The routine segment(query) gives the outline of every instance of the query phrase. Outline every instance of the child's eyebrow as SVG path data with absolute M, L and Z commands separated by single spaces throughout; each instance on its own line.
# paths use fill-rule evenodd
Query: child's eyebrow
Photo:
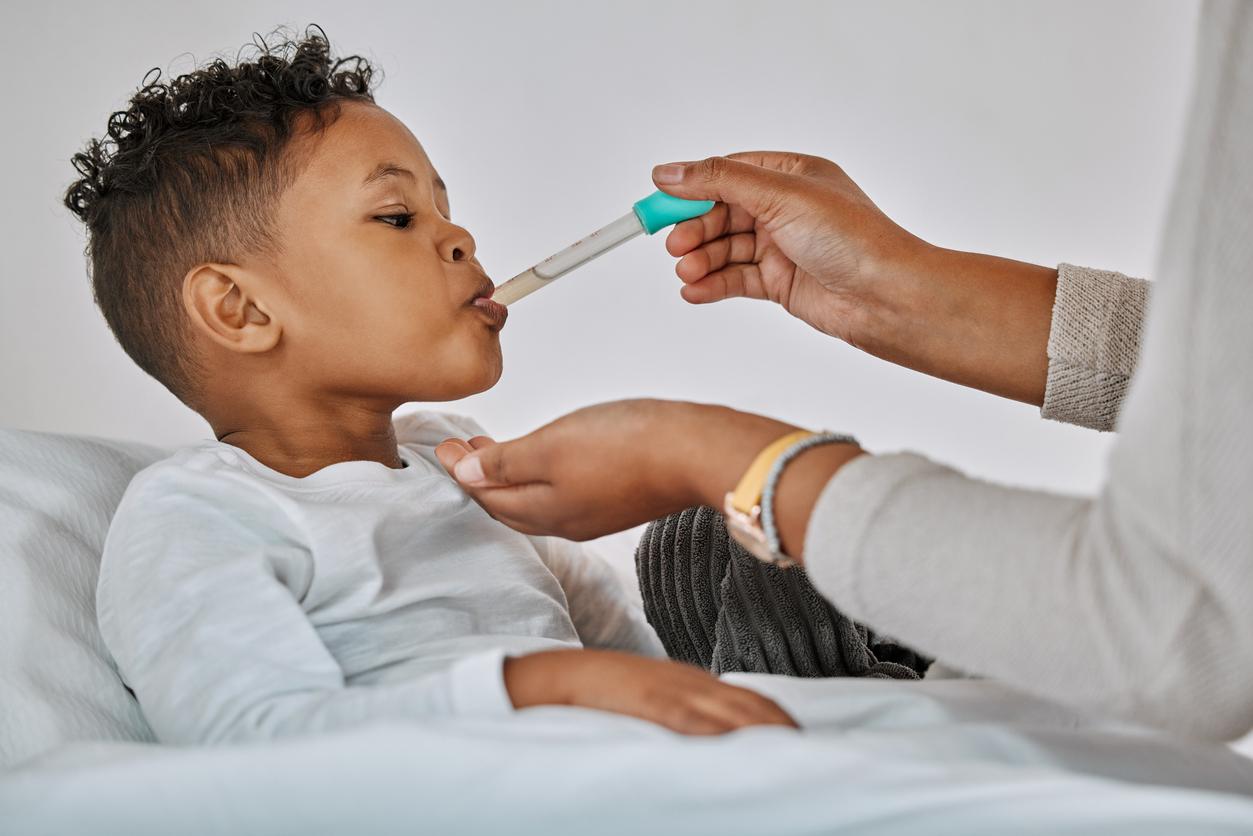
M 388 177 L 395 176 L 404 176 L 416 181 L 416 175 L 410 170 L 397 163 L 391 162 L 381 162 L 368 174 L 362 182 L 362 188 L 366 188 L 379 182 Z
M 362 189 L 367 188 L 391 176 L 404 176 L 416 181 L 416 176 L 412 171 L 398 163 L 390 162 L 380 162 L 365 178 L 362 183 Z M 436 176 L 433 181 L 433 185 L 440 191 L 447 194 L 447 188 L 445 183 L 440 177 Z

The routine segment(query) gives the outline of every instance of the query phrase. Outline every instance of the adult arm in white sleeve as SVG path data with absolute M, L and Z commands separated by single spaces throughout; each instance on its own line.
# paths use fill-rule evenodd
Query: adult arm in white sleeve
M 342 671 L 302 609 L 289 583 L 299 584 L 302 546 L 268 534 L 248 518 L 266 510 L 241 507 L 239 497 L 228 498 L 205 477 L 198 485 L 181 476 L 175 486 L 158 475 L 141 475 L 121 503 L 107 538 L 97 598 L 100 625 L 104 640 L 159 740 L 170 743 L 191 744 L 260 739 L 333 730 L 378 721 L 420 719 L 435 715 L 507 713 L 513 709 L 502 679 L 502 654 L 487 653 L 469 657 L 449 668 L 407 682 L 377 686 L 346 686 Z
M 806 566 L 817 587 L 846 613 L 964 670 L 994 676 L 1027 690 L 1197 736 L 1226 740 L 1253 728 L 1253 435 L 1248 429 L 1253 408 L 1253 241 L 1247 231 L 1253 203 L 1253 4 L 1213 3 L 1204 11 L 1194 105 L 1138 365 L 1121 412 L 1106 485 L 1094 499 L 1070 497 L 988 484 L 911 455 L 861 457 L 842 467 L 824 489 L 810 517 L 805 544 Z
M 1181 322 L 1206 295 L 1187 301 L 1163 283 L 1161 308 L 1155 302 L 1146 351 L 1123 412 L 1106 485 L 1096 498 L 1071 497 L 986 483 L 910 454 L 860 457 L 845 465 L 825 487 L 812 512 L 805 540 L 805 565 L 814 584 L 842 611 L 962 670 L 995 677 L 1044 696 L 1198 736 L 1225 739 L 1245 734 L 1253 724 L 1253 615 L 1247 596 L 1253 585 L 1253 441 L 1246 431 L 1247 405 L 1253 404 L 1253 338 L 1236 315 L 1211 315 L 1228 321 L 1203 327 Z M 1244 352 L 1245 372 L 1221 374 L 1189 367 L 1189 358 L 1207 357 L 1221 369 L 1226 351 Z M 1253 293 L 1246 289 L 1231 310 L 1253 310 Z M 1180 352 L 1180 343 L 1192 340 L 1195 352 Z
M 625 651 L 652 657 L 665 658 L 666 654 L 655 631 L 647 622 L 642 609 L 630 600 L 614 572 L 605 560 L 579 544 L 561 538 L 535 536 L 530 538 L 550 571 L 555 575 L 565 592 L 572 621 L 585 646 Z

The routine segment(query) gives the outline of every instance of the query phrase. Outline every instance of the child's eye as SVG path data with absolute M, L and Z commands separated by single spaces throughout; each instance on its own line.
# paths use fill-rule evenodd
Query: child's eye
M 376 220 L 382 221 L 399 229 L 405 229 L 410 225 L 414 215 L 413 213 L 400 213 L 390 215 L 376 216 Z

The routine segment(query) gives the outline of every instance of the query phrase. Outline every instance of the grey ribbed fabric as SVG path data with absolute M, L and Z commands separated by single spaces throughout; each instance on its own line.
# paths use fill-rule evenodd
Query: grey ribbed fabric
M 1058 281 L 1047 351 L 1049 360 L 1046 387 L 1041 413 L 1044 418 L 1105 431 L 1113 430 L 1140 352 L 1140 336 L 1147 309 L 1150 282 L 1118 273 L 1062 264 L 1058 268 Z
M 715 673 L 752 672 L 811 677 L 857 676 L 906 679 L 919 678 L 931 662 L 908 649 L 874 634 L 840 614 L 812 587 L 802 569 L 782 570 L 757 560 L 729 536 L 722 515 L 710 507 L 695 507 L 651 523 L 646 530 L 636 551 L 637 571 L 646 615 L 670 657 L 697 665 Z

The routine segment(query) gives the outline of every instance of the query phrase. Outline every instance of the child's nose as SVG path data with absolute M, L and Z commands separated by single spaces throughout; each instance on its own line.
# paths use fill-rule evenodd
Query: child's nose
M 466 230 L 460 227 L 453 226 L 443 240 L 441 248 L 441 255 L 447 260 L 454 262 L 466 261 L 472 258 L 476 251 L 476 245 L 473 236 Z

